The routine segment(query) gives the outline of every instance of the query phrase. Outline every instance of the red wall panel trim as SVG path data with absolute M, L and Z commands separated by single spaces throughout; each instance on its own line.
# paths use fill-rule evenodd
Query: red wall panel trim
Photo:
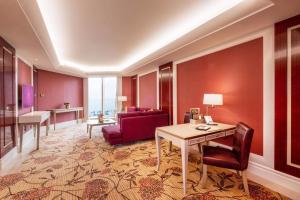
M 223 93 L 224 105 L 209 110 L 209 115 L 211 115 L 215 121 L 234 124 L 240 121 L 244 122 L 255 129 L 251 152 L 263 156 L 263 38 L 259 38 L 254 40 L 244 43 L 201 57 L 183 63 L 177 64 L 177 100 L 178 110 L 177 108 L 178 124 L 183 122 L 184 113 L 192 107 L 201 107 L 201 113 L 205 114 L 205 107 L 202 103 L 204 93 Z
M 287 29 L 300 24 L 300 15 L 293 17 L 275 24 L 275 169 L 289 174 L 300 178 L 300 169 L 287 164 L 287 59 L 288 61 L 287 52 Z M 297 110 L 293 110 L 293 109 L 297 109 L 297 106 L 293 107 L 293 103 L 295 96 L 293 98 L 293 91 L 297 90 L 297 88 L 299 93 L 299 85 L 294 83 L 299 80 L 299 68 L 300 66 L 297 60 L 299 60 L 299 54 L 292 56 L 293 62 L 292 65 L 292 106 L 292 118 L 295 117 L 293 114 L 294 111 L 297 117 Z M 292 136 L 294 141 L 293 141 L 292 145 L 294 153 L 299 156 L 298 150 L 294 147 L 299 147 L 299 132 L 295 132 Z M 295 158 L 295 154 L 291 161 L 296 161 L 300 158 Z M 297 45 L 297 41 L 293 41 L 292 40 L 292 44 L 295 42 L 294 46 Z M 292 128 L 292 132 L 297 131 Z M 293 118 L 292 120 L 292 124 L 298 122 L 293 122 Z M 298 107 L 299 110 L 299 103 L 297 102 Z
M 127 96 L 127 101 L 125 102 L 123 102 L 123 106 L 128 106 L 126 107 L 132 106 L 132 96 L 131 81 L 131 77 L 122 77 L 122 94 L 123 96 Z
M 157 71 L 150 73 L 139 77 L 139 107 L 143 107 L 152 108 L 156 109 L 157 107 Z
M 78 77 L 70 76 L 52 72 L 42 70 L 38 70 L 38 110 L 47 110 L 57 108 L 63 108 L 64 102 L 70 102 L 71 107 L 83 107 L 83 79 Z M 57 115 L 57 122 L 61 122 L 73 120 L 75 119 L 75 113 L 65 113 Z

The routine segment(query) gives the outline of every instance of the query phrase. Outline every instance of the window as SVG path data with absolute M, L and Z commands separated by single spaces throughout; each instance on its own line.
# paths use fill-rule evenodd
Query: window
M 106 116 L 113 117 L 116 111 L 116 101 L 117 83 L 117 79 L 114 77 L 106 77 L 104 78 L 103 79 L 103 107 L 104 115 Z
M 101 113 L 103 113 L 105 117 L 113 117 L 116 112 L 116 104 L 117 82 L 117 78 L 115 77 L 98 77 L 94 78 L 88 78 L 88 113 L 89 117 L 97 116 Z

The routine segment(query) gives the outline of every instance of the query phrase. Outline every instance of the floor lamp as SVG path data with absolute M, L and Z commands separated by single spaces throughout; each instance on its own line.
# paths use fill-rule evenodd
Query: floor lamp
M 121 107 L 121 112 L 125 112 L 124 111 L 126 112 L 127 110 L 127 106 L 124 107 L 123 105 L 124 104 L 122 103 L 127 101 L 127 96 L 118 96 L 118 101 L 121 102 L 122 106 Z

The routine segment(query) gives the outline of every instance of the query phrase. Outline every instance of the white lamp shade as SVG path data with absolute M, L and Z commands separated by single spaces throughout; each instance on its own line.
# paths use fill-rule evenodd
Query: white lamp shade
M 118 101 L 123 102 L 127 101 L 127 96 L 118 96 Z
M 206 105 L 223 105 L 223 95 L 221 94 L 204 94 L 203 100 L 203 104 Z

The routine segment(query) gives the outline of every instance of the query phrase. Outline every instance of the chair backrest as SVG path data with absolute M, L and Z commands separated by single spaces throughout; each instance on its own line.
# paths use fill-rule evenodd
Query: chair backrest
M 190 123 L 190 112 L 186 112 L 184 115 L 184 123 Z
M 247 168 L 248 166 L 249 157 L 251 146 L 254 131 L 252 128 L 241 122 L 237 124 L 235 135 L 234 133 L 233 138 L 233 150 L 236 154 L 238 156 L 241 168 L 240 170 L 243 170 Z

